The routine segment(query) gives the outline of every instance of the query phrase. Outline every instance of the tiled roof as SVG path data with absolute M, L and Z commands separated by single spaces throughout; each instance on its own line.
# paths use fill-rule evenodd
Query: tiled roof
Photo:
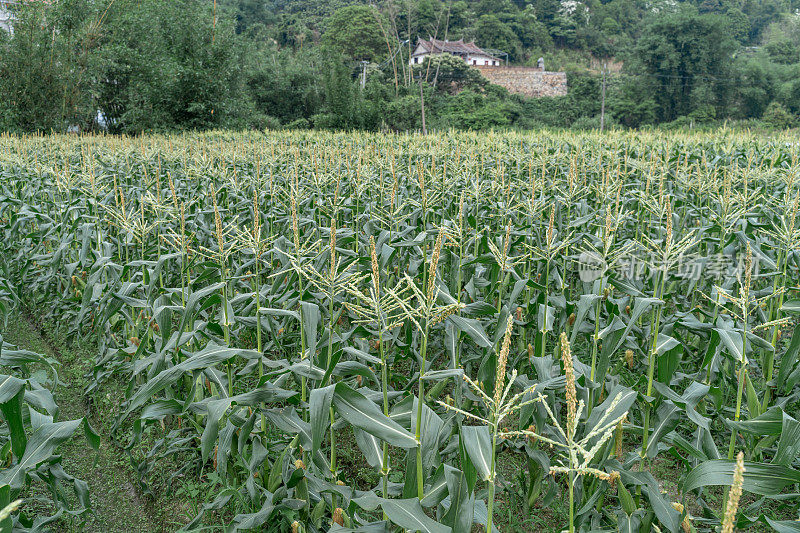
M 478 47 L 474 42 L 467 43 L 462 40 L 454 41 L 446 41 L 431 38 L 427 40 L 423 39 L 419 39 L 419 44 L 425 49 L 426 53 L 441 53 L 482 55 L 493 58 L 494 56 Z

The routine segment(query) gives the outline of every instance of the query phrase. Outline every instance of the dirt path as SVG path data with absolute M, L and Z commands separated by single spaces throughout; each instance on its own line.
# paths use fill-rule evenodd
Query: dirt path
M 67 420 L 88 417 L 91 425 L 102 437 L 99 454 L 92 449 L 80 433 L 59 448 L 66 471 L 88 483 L 94 514 L 86 513 L 86 523 L 82 524 L 77 520 L 55 524 L 66 531 L 115 532 L 151 532 L 174 531 L 179 526 L 169 526 L 159 519 L 155 504 L 138 494 L 135 475 L 128 459 L 109 439 L 107 429 L 113 421 L 103 419 L 90 412 L 84 391 L 87 384 L 86 374 L 90 369 L 94 356 L 88 348 L 61 347 L 57 342 L 43 338 L 35 324 L 27 317 L 22 316 L 10 320 L 3 334 L 6 341 L 23 348 L 53 357 L 60 362 L 59 378 L 62 383 L 55 393 L 55 399 L 60 409 L 59 420 Z

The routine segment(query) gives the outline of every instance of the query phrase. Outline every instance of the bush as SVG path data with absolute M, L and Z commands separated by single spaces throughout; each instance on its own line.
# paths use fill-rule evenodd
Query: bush
M 571 124 L 571 129 L 584 131 L 587 130 L 599 130 L 601 126 L 601 117 L 597 115 L 592 117 L 585 117 L 587 116 L 580 117 Z M 603 126 L 605 130 L 611 129 L 619 126 L 610 115 L 606 113 Z
M 796 118 L 783 106 L 779 103 L 774 101 L 769 104 L 762 117 L 762 121 L 771 127 L 778 129 L 785 129 L 793 127 L 796 122 Z
M 578 118 L 579 114 L 573 100 L 570 96 L 530 99 L 525 99 L 522 105 L 523 113 L 526 119 L 541 123 L 551 127 L 568 127 Z
M 614 80 L 607 92 L 607 109 L 614 117 L 617 122 L 627 127 L 634 128 L 653 123 L 656 119 L 657 106 L 653 97 L 638 77 L 625 76 L 618 80 Z
M 299 118 L 290 122 L 283 127 L 286 129 L 295 130 L 304 129 L 308 129 L 311 125 L 307 119 L 303 118 Z
M 694 128 L 696 121 L 692 118 L 688 116 L 681 116 L 668 123 L 662 125 L 663 129 L 670 130 L 677 130 L 686 129 L 690 130 Z
M 409 131 L 421 128 L 421 113 L 419 96 L 409 94 L 389 102 L 386 106 L 384 112 L 383 117 L 386 127 L 395 131 Z
M 458 128 L 476 130 L 480 130 L 496 128 L 501 128 L 510 126 L 518 114 L 518 110 L 510 102 L 497 102 L 496 101 L 486 103 L 469 112 L 460 111 L 453 115 L 451 122 L 452 125 Z
M 455 94 L 465 89 L 483 90 L 489 83 L 478 70 L 471 67 L 461 58 L 448 54 L 442 54 L 434 56 L 427 56 L 422 63 L 413 67 L 415 78 L 421 77 L 431 84 L 436 80 L 436 86 L 437 90 Z

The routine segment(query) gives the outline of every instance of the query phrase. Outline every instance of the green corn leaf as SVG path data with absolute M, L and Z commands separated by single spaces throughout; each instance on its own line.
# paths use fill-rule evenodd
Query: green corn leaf
M 335 393 L 333 397 L 334 406 L 341 416 L 351 424 L 392 445 L 404 448 L 415 448 L 417 444 L 415 437 L 390 418 L 382 413 L 375 403 L 343 383 L 338 383 L 335 387 Z
M 16 397 L 20 390 L 24 389 L 26 382 L 23 380 L 10 375 L 0 376 L 0 404 L 5 403 Z
M 198 290 L 191 292 L 181 315 L 181 321 L 173 336 L 164 348 L 166 350 L 176 348 L 180 346 L 179 341 L 185 342 L 189 339 L 183 339 L 182 334 L 185 330 L 190 329 L 194 323 L 197 311 L 197 307 L 201 300 L 221 290 L 224 285 L 223 283 L 216 283 Z
M 659 332 L 656 345 L 657 369 L 657 380 L 662 383 L 669 384 L 678 366 L 680 356 L 683 351 L 683 346 L 677 339 Z
M 743 352 L 743 342 L 741 333 L 728 329 L 715 328 L 715 331 L 718 335 L 726 349 L 727 353 L 737 362 L 746 362 L 745 355 Z
M 24 387 L 19 389 L 17 393 L 8 400 L 0 404 L 0 409 L 8 426 L 8 430 L 12 445 L 12 451 L 15 458 L 21 458 L 25 452 L 27 443 L 27 438 L 23 422 L 22 407 L 23 399 L 25 392 Z
M 641 487 L 643 493 L 646 497 L 655 516 L 664 528 L 673 533 L 678 533 L 680 526 L 680 514 L 672 507 L 670 502 L 661 492 L 660 487 L 653 475 L 648 472 L 634 472 L 627 470 L 614 460 L 611 460 L 606 468 L 613 468 L 619 471 L 624 484 L 630 484 Z
M 409 499 L 387 500 L 383 500 L 381 506 L 383 510 L 391 521 L 395 524 L 407 530 L 425 533 L 450 533 L 452 529 L 435 521 L 426 515 L 418 499 L 414 498 Z
M 778 533 L 800 533 L 800 521 L 794 520 L 795 521 L 787 520 L 774 520 L 768 517 L 764 517 L 767 523 Z
M 589 433 L 596 429 L 601 422 L 607 423 L 616 419 L 627 413 L 630 410 L 637 398 L 637 393 L 620 385 L 618 385 L 609 391 L 607 398 L 600 404 L 593 409 L 591 414 L 585 424 L 585 432 Z M 610 409 L 616 399 L 616 404 L 612 412 Z
M 781 308 L 781 312 L 792 313 L 800 313 L 800 299 L 795 299 L 791 300 L 788 300 L 784 302 Z
M 597 300 L 601 298 L 598 294 L 584 294 L 579 297 L 579 300 L 577 306 L 576 319 L 574 323 L 570 339 L 570 343 L 574 343 L 581 328 L 589 312 L 594 306 Z
M 665 400 L 658 408 L 656 412 L 656 418 L 653 426 L 653 430 L 648 439 L 648 443 L 646 453 L 649 458 L 655 457 L 658 451 L 658 445 L 664 436 L 675 428 L 680 421 L 681 415 L 681 410 L 676 407 L 670 400 Z
M 424 496 L 421 501 L 421 505 L 426 508 L 430 508 L 440 504 L 448 494 L 448 479 L 445 474 L 445 470 L 454 468 L 448 465 L 442 464 L 435 471 L 426 488 Z
M 491 438 L 488 426 L 462 426 L 461 431 L 462 443 L 474 466 L 480 474 L 483 480 L 487 480 L 491 479 L 491 469 L 492 455 Z
M 304 322 L 304 330 L 306 338 L 306 348 L 309 359 L 313 361 L 316 350 L 318 340 L 317 335 L 317 329 L 318 325 L 321 320 L 321 313 L 318 305 L 311 302 L 301 301 L 302 314 L 302 318 Z
M 224 413 L 230 408 L 231 402 L 231 398 L 224 398 L 226 399 L 214 400 L 208 402 L 206 424 L 201 437 L 201 452 L 203 464 L 207 461 L 211 451 L 216 443 L 219 430 L 219 422 Z
M 776 381 L 776 387 L 780 390 L 785 390 L 784 386 L 792 370 L 796 365 L 800 351 L 800 324 L 797 324 L 792 334 L 791 343 L 780 359 L 780 365 Z
M 540 304 L 538 307 L 537 322 L 539 332 L 547 332 L 552 331 L 555 318 L 555 308 L 548 305 Z
M 800 456 L 800 423 L 786 413 L 782 411 L 782 424 L 776 452 L 772 463 L 790 467 L 795 460 Z
M 27 443 L 23 457 L 11 468 L 0 473 L 0 485 L 9 484 L 13 490 L 17 490 L 23 487 L 26 474 L 51 457 L 57 446 L 71 437 L 76 429 L 81 425 L 82 419 L 70 421 L 43 424 L 34 431 Z
M 357 428 L 353 428 L 356 443 L 363 454 L 365 459 L 370 466 L 378 470 L 383 469 L 383 454 L 381 442 L 375 437 L 369 433 Z
M 800 471 L 781 465 L 760 463 L 745 462 L 744 483 L 744 491 L 765 496 L 774 496 L 778 494 L 786 487 L 796 483 L 800 483 Z M 735 461 L 719 460 L 712 460 L 700 464 L 688 473 L 683 483 L 682 489 L 684 493 L 701 487 L 718 485 L 731 486 L 733 479 Z
M 746 382 L 745 389 L 748 411 L 751 417 L 761 415 L 761 403 L 757 393 L 754 388 L 752 378 L 751 380 L 749 372 L 746 376 Z
M 185 373 L 209 368 L 221 362 L 242 354 L 245 350 L 221 346 L 210 343 L 202 350 L 192 355 L 181 363 L 162 371 L 144 384 L 134 395 L 129 402 L 127 409 L 122 415 L 123 419 L 129 415 L 136 409 L 140 407 L 155 395 L 174 383 Z
M 265 498 L 259 510 L 253 513 L 249 513 L 237 514 L 233 519 L 231 524 L 233 532 L 240 531 L 250 531 L 255 530 L 263 526 L 269 519 L 275 509 L 275 506 L 270 498 Z
M 612 322 L 600 335 L 603 340 L 603 344 L 597 366 L 595 381 L 599 383 L 604 381 L 610 362 L 612 354 L 616 351 L 616 347 L 623 342 L 626 329 L 624 322 L 616 315 Z
M 483 327 L 477 320 L 456 315 L 452 315 L 447 319 L 450 321 L 461 331 L 469 336 L 478 346 L 486 348 L 491 347 L 493 344 L 486 333 Z
M 746 421 L 739 421 L 725 420 L 726 425 L 738 431 L 754 435 L 779 435 L 783 426 L 783 411 L 780 407 L 774 406 L 768 409 L 765 413 Z
M 635 504 L 631 494 L 624 485 L 623 483 L 619 483 L 617 488 L 619 500 L 622 507 L 626 514 L 629 516 L 633 514 L 637 508 Z
M 617 529 L 618 533 L 640 533 L 642 525 L 642 519 L 644 515 L 644 510 L 639 510 L 629 514 L 621 510 L 616 510 L 617 522 Z
M 83 418 L 83 425 L 84 433 L 90 445 L 95 452 L 99 452 L 101 442 L 101 438 L 99 434 L 93 429 L 88 420 L 88 418 Z
M 319 450 L 324 437 L 324 433 L 330 424 L 330 408 L 333 398 L 335 389 L 335 385 L 331 385 L 326 387 L 312 390 L 309 397 L 309 408 L 311 428 L 312 452 L 315 453 Z
M 466 477 L 464 473 L 454 468 L 446 468 L 445 474 L 450 502 L 446 513 L 442 518 L 442 523 L 451 527 L 454 533 L 471 533 L 473 526 L 473 518 L 475 502 L 475 496 L 470 494 L 468 489 Z

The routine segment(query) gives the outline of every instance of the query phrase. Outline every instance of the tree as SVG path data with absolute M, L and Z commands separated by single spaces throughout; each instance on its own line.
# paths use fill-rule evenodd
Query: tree
M 779 102 L 793 113 L 800 114 L 800 77 L 797 76 L 800 74 L 800 68 L 796 68 L 794 71 L 795 77 L 785 82 L 780 86 L 779 93 Z
M 547 28 L 544 24 L 537 19 L 532 9 L 526 9 L 515 16 L 513 20 L 509 25 L 520 41 L 522 46 L 526 48 L 535 48 L 538 50 L 551 50 L 553 46 L 553 41 Z
M 751 42 L 756 41 L 761 36 L 763 31 L 773 22 L 779 19 L 782 13 L 786 12 L 786 8 L 781 0 L 745 0 L 741 9 L 748 17 L 750 21 L 750 26 L 749 37 Z
M 654 96 L 659 109 L 657 119 L 668 121 L 689 113 L 694 109 L 692 97 L 699 84 L 708 84 L 710 91 L 703 91 L 704 95 L 711 95 L 712 101 L 704 101 L 703 105 L 723 106 L 726 86 L 720 79 L 727 77 L 731 63 L 731 55 L 736 46 L 726 29 L 724 21 L 717 15 L 699 15 L 688 10 L 682 10 L 673 14 L 660 14 L 649 21 L 634 51 L 634 69 L 643 75 L 650 91 Z
M 443 3 L 439 0 L 416 0 L 413 10 L 412 16 L 415 21 L 418 28 L 418 33 L 422 36 L 428 35 L 435 36 L 443 35 L 446 21 L 446 10 L 443 9 Z
M 106 30 L 100 22 L 94 4 L 86 0 L 50 4 L 41 2 L 21 3 L 15 6 L 15 33 L 0 42 L 0 106 L 0 130 L 35 131 L 64 131 L 71 126 L 87 129 L 92 127 L 95 114 L 92 98 L 92 81 L 96 76 L 94 58 L 98 43 L 98 36 Z
M 473 35 L 480 45 L 487 48 L 491 48 L 501 50 L 509 54 L 512 59 L 516 58 L 521 55 L 521 44 L 518 38 L 511 28 L 506 24 L 498 19 L 495 15 L 482 15 L 478 20 L 473 30 Z
M 270 46 L 253 50 L 248 53 L 247 84 L 248 91 L 256 112 L 263 115 L 277 118 L 283 124 L 300 123 L 318 113 L 322 103 L 322 88 L 319 80 L 322 76 L 318 54 L 315 50 L 299 52 Z
M 772 41 L 767 43 L 766 48 L 768 54 L 771 60 L 779 64 L 792 64 L 798 62 L 800 59 L 800 49 L 798 49 L 794 43 L 787 39 L 780 40 Z
M 736 92 L 736 115 L 741 118 L 759 118 L 775 95 L 775 80 L 771 69 L 767 68 L 764 61 L 750 59 L 736 63 L 737 70 L 735 74 L 737 91 Z
M 771 24 L 765 34 L 765 48 L 771 61 L 779 64 L 788 65 L 800 62 L 800 15 L 795 15 L 785 16 L 781 21 Z
M 598 76 L 590 75 L 586 75 L 570 74 L 568 79 L 569 91 L 568 97 L 573 101 L 579 115 L 584 116 L 591 117 L 600 113 L 601 97 L 601 80 Z
M 475 7 L 475 11 L 479 16 L 486 15 L 492 15 L 509 14 L 515 12 L 515 7 L 510 0 L 480 0 Z
M 215 16 L 209 3 L 198 0 L 142 0 L 113 6 L 108 15 L 108 28 L 100 58 L 102 68 L 98 78 L 98 105 L 110 121 L 113 130 L 129 132 L 174 129 L 203 129 L 235 123 L 243 110 L 244 82 L 241 48 L 235 37 L 232 20 Z
M 432 56 L 427 56 L 422 63 L 414 66 L 414 74 L 415 78 L 421 77 L 431 83 L 436 83 L 436 88 L 440 90 L 455 94 L 466 88 L 473 89 L 479 91 L 486 87 L 488 82 L 477 69 L 470 67 L 464 60 L 459 57 L 448 54 L 441 54 Z
M 609 88 L 607 105 L 610 113 L 617 121 L 627 127 L 634 128 L 655 122 L 657 105 L 654 98 L 645 85 L 636 77 L 625 76 L 618 80 L 613 78 Z
M 551 25 L 559 13 L 561 6 L 559 0 L 534 0 L 533 4 L 533 9 L 536 15 L 537 19 L 541 21 L 547 25 Z
M 326 22 L 326 28 L 323 38 L 323 43 L 330 47 L 335 53 L 340 54 L 351 60 L 364 60 L 373 61 L 386 54 L 387 49 L 385 39 L 379 22 L 377 18 L 378 12 L 372 7 L 360 5 L 353 5 L 337 10 Z
M 762 120 L 774 128 L 781 129 L 789 128 L 795 125 L 797 121 L 795 117 L 791 115 L 787 109 L 777 102 L 773 102 L 769 104 L 762 117 Z
M 739 42 L 744 43 L 748 40 L 751 27 L 750 22 L 746 15 L 741 10 L 732 7 L 725 12 L 725 16 L 730 33 Z
M 241 34 L 256 25 L 262 24 L 264 25 L 277 23 L 277 18 L 274 13 L 269 10 L 267 2 L 261 0 L 237 0 L 235 16 L 236 24 L 236 33 Z
M 463 0 L 456 0 L 450 5 L 449 20 L 449 32 L 454 35 L 460 36 L 468 25 L 473 20 L 469 9 L 469 5 Z
M 363 126 L 363 117 L 361 113 L 362 103 L 361 93 L 354 83 L 351 70 L 340 57 L 329 57 L 327 62 L 323 87 L 324 91 L 324 112 L 314 117 L 315 126 L 331 129 L 353 129 Z

